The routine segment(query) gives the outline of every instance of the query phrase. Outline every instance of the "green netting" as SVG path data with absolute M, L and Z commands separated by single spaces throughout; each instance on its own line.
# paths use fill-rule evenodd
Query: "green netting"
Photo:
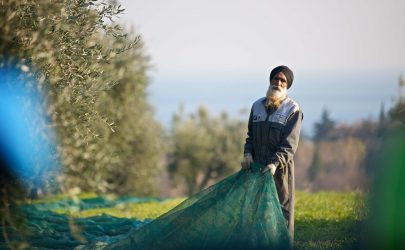
M 30 249 L 74 249 L 76 246 L 88 243 L 93 240 L 103 240 L 107 242 L 113 242 L 121 239 L 127 236 L 128 232 L 132 229 L 137 228 L 150 221 L 148 220 L 142 221 L 134 219 L 118 218 L 112 216 L 106 215 L 84 218 L 77 218 L 73 219 L 63 214 L 57 214 L 47 210 L 38 209 L 34 206 L 24 206 L 21 211 L 25 218 L 26 222 L 26 228 L 29 229 L 28 234 L 23 234 L 15 231 L 10 227 L 5 228 L 6 234 L 10 241 L 22 242 L 26 242 L 30 245 Z M 9 249 L 5 243 L 3 236 L 0 236 L 0 249 Z M 77 230 L 72 230 L 73 225 Z M 78 239 L 86 239 L 82 242 Z
M 32 206 L 23 207 L 29 221 L 28 227 L 32 229 L 33 234 L 27 240 L 33 249 L 287 249 L 291 247 L 290 239 L 285 220 L 282 214 L 272 176 L 268 173 L 262 175 L 259 171 L 260 165 L 255 164 L 251 171 L 241 170 L 216 184 L 190 197 L 176 207 L 154 220 L 142 220 L 117 218 L 105 215 L 74 220 L 86 242 L 80 242 L 76 236 L 70 230 L 68 218 L 64 215 L 60 215 Z M 9 234 L 14 240 L 18 240 L 20 236 L 7 229 Z M 101 206 L 102 202 L 94 202 Z M 140 202 L 136 199 L 131 201 Z M 106 201 L 106 205 L 111 205 Z

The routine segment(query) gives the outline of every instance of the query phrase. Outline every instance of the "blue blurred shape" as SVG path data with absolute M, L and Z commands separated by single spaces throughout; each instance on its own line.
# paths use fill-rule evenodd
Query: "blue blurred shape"
M 41 187 L 49 173 L 58 169 L 56 153 L 56 148 L 54 140 L 54 134 L 50 127 L 50 120 L 47 116 L 45 103 L 34 77 L 29 76 L 29 70 L 28 66 L 18 67 L 14 65 L 0 68 L 0 152 L 2 159 L 2 171 L 6 171 L 8 175 L 17 179 L 8 181 L 17 182 L 26 188 Z

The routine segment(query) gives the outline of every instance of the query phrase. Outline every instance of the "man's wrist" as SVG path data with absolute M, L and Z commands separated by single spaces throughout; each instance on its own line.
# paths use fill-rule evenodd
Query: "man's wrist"
M 244 155 L 244 159 L 246 159 L 250 161 L 253 161 L 253 157 L 251 153 L 245 153 Z
M 250 166 L 253 162 L 253 158 L 251 154 L 249 153 L 245 153 L 243 159 L 243 161 L 241 163 L 242 168 L 246 169 L 250 168 Z

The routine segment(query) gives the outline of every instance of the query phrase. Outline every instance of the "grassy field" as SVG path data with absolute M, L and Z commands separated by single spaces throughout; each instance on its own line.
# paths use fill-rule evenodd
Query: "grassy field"
M 363 193 L 353 192 L 342 193 L 336 192 L 323 192 L 313 193 L 298 191 L 296 195 L 295 214 L 295 235 L 294 248 L 307 250 L 318 249 L 358 249 L 360 242 L 361 227 L 366 215 L 366 197 Z M 138 219 L 155 218 L 179 204 L 185 198 L 176 198 L 162 201 L 156 200 L 142 202 L 117 204 L 115 206 L 103 208 L 93 208 L 80 211 L 77 210 L 69 211 L 63 208 L 56 208 L 52 211 L 61 214 L 69 213 L 74 217 L 84 218 L 106 214 L 116 217 L 125 218 L 134 218 Z M 52 197 L 38 202 L 44 202 L 55 201 L 59 198 Z M 92 198 L 92 195 L 86 195 L 80 198 Z
M 324 192 L 316 193 L 298 192 L 296 199 L 295 238 L 295 249 L 359 249 L 361 227 L 366 215 L 366 198 L 364 194 L 352 192 L 350 193 Z

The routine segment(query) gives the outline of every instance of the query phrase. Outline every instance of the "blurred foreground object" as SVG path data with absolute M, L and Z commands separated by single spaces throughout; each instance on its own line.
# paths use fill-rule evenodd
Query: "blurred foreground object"
M 366 230 L 364 249 L 403 249 L 405 242 L 405 197 L 404 193 L 405 189 L 405 132 L 403 127 L 401 130 L 388 137 L 384 149 L 377 172 L 375 176 L 375 189 L 372 198 L 370 215 Z
M 399 82 L 399 95 L 396 103 L 389 111 L 389 118 L 387 122 L 383 127 L 383 131 L 384 139 L 380 147 L 380 152 L 376 151 L 378 161 L 375 162 L 374 189 L 372 193 L 369 219 L 366 225 L 363 249 L 402 249 L 405 242 L 405 196 L 404 194 L 405 188 L 405 103 L 402 93 L 402 88 L 404 87 L 402 75 Z
M 46 115 L 44 103 L 40 93 L 37 89 L 33 79 L 27 75 L 28 66 L 24 65 L 20 66 L 14 65 L 3 65 L 0 69 L 0 140 L 1 170 L 0 181 L 2 190 L 6 189 L 8 185 L 19 186 L 27 192 L 42 188 L 54 179 L 49 176 L 56 173 L 57 168 L 56 151 L 53 133 L 50 127 L 49 119 Z
M 0 65 L 0 217 L 3 237 L 7 247 L 14 249 L 22 249 L 26 246 L 22 237 L 19 241 L 9 240 L 9 235 L 13 235 L 12 230 L 20 235 L 26 234 L 24 219 L 20 214 L 18 203 L 28 197 L 35 198 L 39 194 L 58 188 L 55 181 L 58 170 L 58 163 L 53 133 L 50 127 L 50 121 L 46 114 L 46 108 L 41 94 L 28 66 L 13 60 L 1 60 Z

